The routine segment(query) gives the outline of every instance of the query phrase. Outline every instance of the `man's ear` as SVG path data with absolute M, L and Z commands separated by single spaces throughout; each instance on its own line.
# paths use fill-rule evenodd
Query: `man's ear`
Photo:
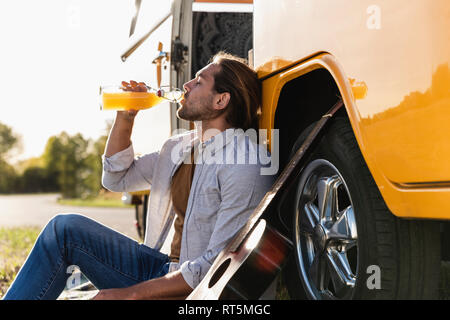
M 216 108 L 219 110 L 226 108 L 230 101 L 231 97 L 230 93 L 229 92 L 225 92 L 217 95 L 216 102 Z

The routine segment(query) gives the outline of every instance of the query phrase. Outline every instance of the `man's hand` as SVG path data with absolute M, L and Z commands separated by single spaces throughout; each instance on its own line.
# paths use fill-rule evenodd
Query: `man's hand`
M 192 288 L 186 283 L 180 271 L 176 271 L 161 277 L 139 283 L 130 287 L 119 289 L 112 289 L 100 290 L 98 294 L 92 300 L 170 300 L 174 299 L 179 300 L 184 299 L 192 292 Z
M 135 81 L 131 80 L 130 83 L 126 82 L 127 81 L 122 81 L 122 88 L 124 91 L 143 92 L 147 92 L 147 87 L 145 83 L 144 82 L 140 82 L 138 83 Z
M 125 81 L 122 81 L 122 90 L 126 91 L 137 92 L 148 92 L 147 87 L 145 83 L 143 82 L 138 82 L 131 80 L 129 83 Z M 129 110 L 125 111 L 118 111 L 117 113 L 117 117 L 120 117 L 125 120 L 129 121 L 133 121 L 138 112 L 138 110 Z
M 109 157 L 125 149 L 130 146 L 132 140 L 130 140 L 134 123 L 134 120 L 139 110 L 128 110 L 126 111 L 117 111 L 116 118 L 108 138 L 105 151 L 105 155 Z M 147 92 L 147 86 L 142 82 L 138 83 L 135 81 L 130 81 L 130 83 L 123 81 L 122 84 L 122 90 L 126 91 L 141 92 Z
M 98 293 L 92 300 L 134 300 L 133 295 L 128 288 L 125 288 L 121 289 L 108 289 L 100 290 Z

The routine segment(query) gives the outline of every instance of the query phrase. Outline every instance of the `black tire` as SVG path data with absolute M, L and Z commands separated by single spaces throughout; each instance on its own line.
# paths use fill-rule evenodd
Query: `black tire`
M 301 208 L 294 215 L 292 225 L 295 250 L 283 273 L 285 282 L 291 299 L 301 299 L 305 297 L 312 299 L 330 298 L 347 299 L 436 299 L 438 295 L 440 264 L 440 227 L 438 222 L 428 221 L 409 221 L 396 218 L 388 209 L 363 159 L 350 124 L 347 118 L 335 118 L 327 130 L 302 173 L 298 181 L 297 196 L 293 206 Z M 304 230 L 296 232 L 295 223 L 308 225 L 303 218 L 317 215 L 306 215 L 306 204 L 307 197 L 313 198 L 314 175 L 319 176 L 319 172 L 332 174 L 343 182 L 339 187 L 341 191 L 335 191 L 339 202 L 347 202 L 347 209 L 345 219 L 338 213 L 335 219 L 328 219 L 328 226 L 337 225 L 337 219 L 348 221 L 349 226 L 353 220 L 357 232 L 349 232 L 342 247 L 336 237 L 328 239 L 325 223 L 317 223 L 310 233 Z M 348 281 L 346 286 L 342 287 L 340 282 L 335 286 L 336 272 L 330 271 L 336 251 L 349 268 L 344 269 L 349 270 L 347 279 L 354 279 L 354 282 Z M 379 267 L 381 288 L 369 288 L 369 282 L 376 286 L 373 276 L 377 271 L 369 266 Z M 300 136 L 293 149 L 297 150 L 306 138 L 306 132 Z M 310 270 L 325 270 L 322 274 L 333 274 L 335 277 L 317 277 L 317 273 Z M 314 258 L 322 252 L 323 260 Z M 320 241 L 316 239 L 327 239 L 327 245 Z M 323 184 L 324 178 L 318 179 Z M 323 189 L 316 188 L 317 193 Z M 315 266 L 325 266 L 323 269 Z M 347 218 L 353 215 L 353 219 Z

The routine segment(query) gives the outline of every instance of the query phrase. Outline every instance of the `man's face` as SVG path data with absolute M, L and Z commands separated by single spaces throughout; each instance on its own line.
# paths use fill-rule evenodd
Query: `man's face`
M 181 106 L 177 111 L 177 116 L 182 119 L 190 121 L 197 121 L 214 119 L 223 113 L 222 109 L 218 107 L 216 102 L 219 95 L 214 89 L 214 73 L 218 70 L 218 66 L 214 64 L 210 64 L 197 73 L 195 78 L 183 85 L 185 92 L 184 99 L 180 102 Z

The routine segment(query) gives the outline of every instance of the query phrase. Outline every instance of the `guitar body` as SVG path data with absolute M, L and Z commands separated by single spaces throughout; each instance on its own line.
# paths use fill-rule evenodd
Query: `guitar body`
M 229 251 L 230 246 L 223 250 L 216 259 L 213 265 L 202 281 L 192 293 L 188 296 L 187 300 L 214 300 L 245 299 L 254 300 L 259 298 L 274 280 L 287 258 L 292 246 L 289 240 L 273 229 L 267 224 L 265 220 L 261 219 L 240 245 L 238 249 L 234 252 Z

